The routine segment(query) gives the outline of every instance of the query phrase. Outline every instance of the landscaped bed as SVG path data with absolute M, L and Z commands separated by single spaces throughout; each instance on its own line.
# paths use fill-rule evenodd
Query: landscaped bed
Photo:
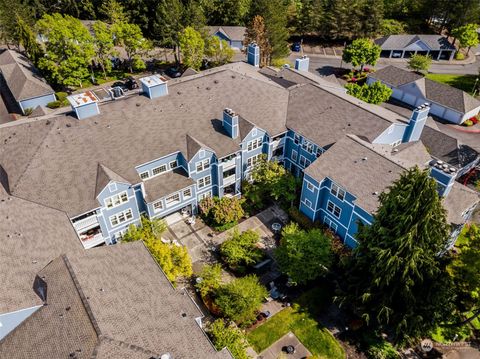
M 262 325 L 256 328 L 247 335 L 248 341 L 259 354 L 291 330 L 307 349 L 314 355 L 320 358 L 337 359 L 341 359 L 345 358 L 344 350 L 328 330 L 321 325 L 315 318 L 320 308 L 324 308 L 324 305 L 329 302 L 329 297 L 322 288 L 309 291 L 300 297 L 298 301 L 291 306 L 284 309 L 275 315 Z

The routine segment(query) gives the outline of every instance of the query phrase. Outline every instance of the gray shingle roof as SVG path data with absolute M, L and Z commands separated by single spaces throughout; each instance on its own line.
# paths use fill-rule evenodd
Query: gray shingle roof
M 0 192 L 0 274 L 0 288 L 0 314 L 16 310 L 28 308 L 42 303 L 33 292 L 32 287 L 33 279 L 40 270 L 54 258 L 64 253 L 83 250 L 81 243 L 75 232 L 67 215 L 63 212 L 5 194 Z
M 146 194 L 146 198 L 147 202 L 151 202 L 161 198 L 176 191 L 183 189 L 194 184 L 195 183 L 182 168 L 177 168 L 177 169 L 146 180 L 144 184 Z
M 12 50 L 6 50 L 0 54 L 0 70 L 11 92 L 16 100 L 18 101 L 55 93 L 53 90 L 39 74 L 37 70 L 33 66 L 22 54 Z
M 203 315 L 183 291 L 174 289 L 141 241 L 127 244 L 96 248 L 73 255 L 59 257 L 46 266 L 39 274 L 46 283 L 47 303 L 15 329 L 0 342 L 0 357 L 16 359 L 29 357 L 50 358 L 68 358 L 71 353 L 75 353 L 77 358 L 147 358 L 169 353 L 175 358 L 232 358 L 226 349 L 217 353 L 195 320 Z
M 110 181 L 121 183 L 131 184 L 121 176 L 113 171 L 107 167 L 99 163 L 98 165 L 97 172 L 96 188 L 95 193 L 95 197 L 99 195 L 102 190 L 107 186 Z
M 208 26 L 209 34 L 213 35 L 219 31 L 223 33 L 225 35 L 232 41 L 243 41 L 245 36 L 246 28 L 247 27 L 237 26 Z
M 399 87 L 409 83 L 415 82 L 425 98 L 446 107 L 465 113 L 480 107 L 480 101 L 471 96 L 467 93 L 454 87 L 431 80 L 426 78 L 422 75 L 393 66 L 388 66 L 369 75 L 368 77 L 387 83 L 395 87 Z
M 450 223 L 458 225 L 461 225 L 465 223 L 465 221 L 462 216 L 462 213 L 476 205 L 480 202 L 480 197 L 478 193 L 471 189 L 457 182 L 455 182 L 447 197 L 444 200 L 444 205 L 447 210 L 447 217 Z
M 432 50 L 455 50 L 455 47 L 450 43 L 446 37 L 439 35 L 389 35 L 375 40 L 375 43 L 381 46 L 382 50 L 402 50 L 412 44 L 418 41 L 422 42 L 426 45 Z

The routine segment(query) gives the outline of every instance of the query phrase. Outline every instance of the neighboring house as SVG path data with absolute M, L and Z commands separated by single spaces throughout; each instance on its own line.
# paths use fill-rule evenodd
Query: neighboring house
M 35 110 L 38 106 L 45 107 L 48 103 L 56 100 L 55 92 L 39 74 L 37 70 L 28 60 L 24 55 L 12 50 L 5 50 L 0 55 L 0 84 L 6 93 L 3 95 L 8 99 L 13 98 L 23 114 L 29 109 Z
M 238 50 L 242 50 L 245 46 L 243 45 L 246 29 L 246 27 L 238 26 L 207 26 L 210 34 L 218 37 L 222 40 L 226 40 L 231 47 Z
M 227 348 L 217 352 L 202 329 L 202 313 L 185 290 L 174 288 L 142 242 L 138 242 L 58 255 L 43 263 L 37 273 L 27 276 L 17 275 L 11 285 L 23 286 L 29 298 L 35 298 L 36 307 L 24 315 L 21 324 L 15 326 L 0 341 L 0 357 L 12 359 L 33 357 L 42 358 L 126 358 L 135 359 L 166 358 L 233 359 Z M 5 286 L 2 291 L 11 303 L 15 300 L 26 301 L 15 290 L 6 292 Z M 34 241 L 42 248 L 43 235 Z M 11 272 L 10 267 L 2 263 L 1 268 Z M 15 265 L 16 270 L 20 272 L 22 267 Z M 16 297 L 9 297 L 12 292 Z M 29 252 L 22 250 L 25 255 Z
M 460 124 L 466 120 L 478 114 L 480 110 L 480 101 L 461 90 L 426 78 L 422 75 L 393 66 L 388 66 L 368 75 L 367 83 L 370 84 L 379 80 L 393 90 L 392 97 L 393 98 L 412 106 L 417 106 L 427 101 L 430 105 L 430 114 L 453 123 Z
M 428 55 L 435 60 L 452 60 L 457 48 L 450 43 L 446 37 L 439 35 L 389 35 L 375 40 L 375 43 L 380 46 L 382 50 L 380 56 L 386 58 L 409 58 L 415 54 L 424 55 Z
M 279 161 L 296 176 L 300 176 L 325 153 L 337 150 L 334 144 L 348 135 L 355 135 L 369 143 L 391 148 L 419 141 L 422 135 L 429 107 L 414 111 L 412 119 L 407 119 L 386 109 L 363 102 L 347 94 L 338 84 L 303 71 L 288 69 L 264 71 L 244 63 L 234 63 L 169 81 L 155 75 L 141 79 L 143 94 L 98 105 L 87 95 L 71 99 L 77 118 L 70 115 L 0 127 L 0 181 L 8 193 L 66 212 L 86 248 L 98 245 L 115 243 L 131 224 L 139 224 L 141 214 L 151 218 L 164 218 L 169 224 L 196 213 L 199 201 L 206 197 L 241 196 L 241 181 L 250 179 L 251 170 L 262 154 Z M 475 151 L 473 157 L 462 160 L 456 174 L 478 163 L 478 155 Z M 469 210 L 460 203 L 454 209 L 459 213 Z M 433 157 L 444 151 L 435 147 L 430 150 Z M 346 165 L 345 170 L 355 179 L 356 174 Z M 313 219 L 317 219 L 302 206 L 301 210 Z

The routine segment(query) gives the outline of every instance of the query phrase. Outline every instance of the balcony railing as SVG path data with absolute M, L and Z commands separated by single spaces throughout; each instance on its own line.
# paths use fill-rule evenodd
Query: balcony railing
M 105 239 L 103 237 L 102 233 L 99 233 L 94 235 L 83 238 L 83 240 L 81 237 L 81 241 L 85 249 L 88 249 L 94 247 L 103 243 L 105 243 Z
M 235 157 L 225 162 L 222 162 L 222 166 L 224 171 L 231 168 L 235 167 L 236 163 L 236 159 Z
M 229 185 L 235 182 L 236 177 L 234 173 L 233 175 L 231 175 L 227 177 L 223 178 L 223 184 L 224 186 Z
M 282 138 L 274 141 L 272 141 L 272 146 L 273 150 L 276 148 L 280 146 L 283 146 L 285 142 L 285 137 Z
M 98 218 L 94 215 L 92 215 L 81 220 L 74 222 L 73 225 L 77 232 L 86 230 L 87 229 L 92 228 L 99 225 Z

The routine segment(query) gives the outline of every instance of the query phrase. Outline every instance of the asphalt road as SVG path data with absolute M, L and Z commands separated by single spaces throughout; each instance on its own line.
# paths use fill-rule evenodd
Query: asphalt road
M 351 66 L 342 62 L 340 58 L 328 57 L 321 57 L 317 55 L 313 55 L 309 54 L 310 62 L 310 71 L 322 75 L 329 75 L 339 68 L 351 68 Z M 477 56 L 477 61 L 472 64 L 459 65 L 453 64 L 432 64 L 429 71 L 433 73 L 458 74 L 470 74 L 477 75 L 479 72 L 480 61 L 480 56 Z M 379 69 L 390 65 L 394 65 L 402 68 L 406 68 L 407 64 L 406 62 L 394 61 L 390 61 L 386 59 L 380 59 L 375 67 L 375 68 Z M 295 53 L 290 55 L 289 60 L 294 63 L 299 54 Z

